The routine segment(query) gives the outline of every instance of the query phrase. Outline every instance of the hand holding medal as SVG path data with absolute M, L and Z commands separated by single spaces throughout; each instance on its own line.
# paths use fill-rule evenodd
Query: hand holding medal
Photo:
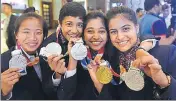
M 107 61 L 102 61 L 102 63 L 100 64 L 96 73 L 96 76 L 100 83 L 101 82 L 103 84 L 108 84 L 112 79 L 113 75 L 110 69 L 110 67 L 108 67 L 109 65 Z
M 22 55 L 22 51 L 20 50 L 15 50 L 11 53 L 12 55 L 12 57 L 9 62 L 9 68 L 21 68 L 19 71 L 21 76 L 28 74 L 27 73 L 26 69 L 27 63 L 27 62 L 26 58 Z
M 72 47 L 71 50 L 71 56 L 76 60 L 80 60 L 84 59 L 87 55 L 87 49 L 85 45 L 83 45 L 83 41 L 81 37 L 80 39 L 75 41 L 74 39 L 74 41 L 71 39 L 69 40 L 75 43 Z
M 168 80 L 165 73 L 162 70 L 161 66 L 159 64 L 158 60 L 156 59 L 151 55 L 145 51 L 141 50 L 136 52 L 136 57 L 139 57 L 133 62 L 133 66 L 139 67 L 139 68 L 143 70 L 146 75 L 152 78 L 154 82 L 162 87 L 164 87 L 168 86 Z

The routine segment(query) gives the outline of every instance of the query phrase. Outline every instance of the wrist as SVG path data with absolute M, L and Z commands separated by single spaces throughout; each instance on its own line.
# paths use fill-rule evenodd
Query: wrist
M 159 87 L 161 87 L 161 89 L 168 87 L 171 83 L 171 77 L 168 75 L 166 75 L 166 80 L 167 78 L 165 85 Z
M 77 60 L 73 59 L 73 57 L 69 57 L 69 61 L 67 70 L 69 71 L 70 70 L 74 70 L 77 66 Z
M 61 78 L 61 74 L 62 76 L 63 74 L 56 72 L 54 77 L 57 79 Z
M 161 88 L 165 88 L 170 85 L 171 79 L 169 75 L 166 75 L 162 70 L 159 76 L 160 79 L 159 80 L 155 80 L 157 81 L 156 84 L 158 84 Z
M 7 92 L 2 89 L 1 88 L 1 92 L 3 96 L 7 96 L 9 92 Z

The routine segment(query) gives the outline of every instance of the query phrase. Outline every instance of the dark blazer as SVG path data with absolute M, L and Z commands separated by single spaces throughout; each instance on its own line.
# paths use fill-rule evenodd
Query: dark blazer
M 160 93 L 160 98 L 158 99 L 176 99 L 176 61 L 176 47 L 173 45 L 169 45 L 171 46 L 157 46 L 150 50 L 149 53 L 155 57 L 159 62 L 162 67 L 162 69 L 166 74 L 171 76 L 171 83 L 169 87 L 162 89 L 160 89 L 158 85 L 156 85 L 150 77 L 145 76 L 145 84 L 144 88 L 140 91 L 137 92 L 135 91 L 130 90 L 124 83 L 116 85 L 109 84 L 104 86 L 102 92 L 100 93 L 104 93 L 104 96 L 109 96 L 109 99 L 113 99 L 124 100 L 124 99 L 131 100 L 139 100 L 155 99 L 153 93 L 157 91 L 158 92 Z M 116 70 L 118 74 L 120 72 L 119 67 L 120 66 L 116 63 L 115 62 L 119 59 L 115 57 L 111 57 L 113 58 L 113 61 L 111 61 L 111 65 L 115 71 Z M 119 83 L 119 79 L 114 77 L 115 81 Z M 105 89 L 107 90 L 104 90 Z
M 39 78 L 35 71 L 34 67 L 27 67 L 27 75 L 20 77 L 20 79 L 14 86 L 12 92 L 12 98 L 10 99 L 19 100 L 48 100 L 57 99 L 56 93 L 56 89 L 54 85 L 53 87 L 52 76 L 53 72 L 45 65 L 47 65 L 40 57 L 40 64 L 42 77 L 42 81 L 41 82 Z M 9 60 L 12 58 L 11 53 L 14 49 L 14 47 L 11 48 L 11 49 L 1 55 L 1 73 L 8 69 L 9 67 Z
M 80 63 L 81 62 L 78 62 L 77 67 L 77 71 L 75 75 L 71 77 L 67 78 L 64 79 L 62 75 L 62 77 L 61 82 L 58 88 L 57 93 L 58 99 L 66 99 L 79 100 L 83 99 L 84 100 L 94 100 L 99 99 L 99 96 L 100 96 L 100 99 L 107 99 L 103 96 L 99 95 L 98 94 L 98 93 L 95 88 L 92 80 L 89 74 L 88 70 L 84 70 Z M 45 46 L 49 43 L 54 42 L 56 42 L 56 33 L 54 33 L 51 35 L 44 41 L 43 46 Z M 64 43 L 64 44 L 59 41 L 59 43 L 61 46 L 63 50 L 62 54 L 64 54 L 67 50 L 67 43 Z M 68 64 L 68 57 L 65 58 L 66 64 L 66 68 Z
M 17 18 L 17 16 L 13 15 L 11 15 L 10 18 L 9 23 L 7 29 L 7 31 L 6 31 L 8 35 L 7 34 L 7 38 L 6 43 L 9 49 L 13 46 L 17 45 L 16 44 L 14 30 L 15 32 L 15 22 Z
M 57 98 L 61 100 L 72 99 L 73 95 L 74 94 L 76 90 L 76 86 L 77 82 L 76 83 L 77 76 L 76 74 L 73 76 L 65 79 L 63 74 L 62 78 L 61 76 L 61 81 L 58 87 L 57 88 Z M 51 34 L 47 39 L 45 39 L 42 45 L 42 47 L 44 47 L 48 45 L 48 44 L 52 42 L 56 42 L 57 38 L 56 37 L 56 33 Z M 65 54 L 67 51 L 67 43 L 62 43 L 59 41 L 60 46 L 61 44 L 62 50 L 62 54 Z M 66 64 L 66 68 L 67 67 L 69 59 L 68 57 L 69 56 L 65 57 Z

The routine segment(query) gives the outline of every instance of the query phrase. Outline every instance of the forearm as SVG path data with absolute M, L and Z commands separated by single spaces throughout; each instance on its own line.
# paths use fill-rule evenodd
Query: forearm
M 77 67 L 77 60 L 75 60 L 71 55 L 69 58 L 69 61 L 67 69 L 68 71 L 73 70 Z

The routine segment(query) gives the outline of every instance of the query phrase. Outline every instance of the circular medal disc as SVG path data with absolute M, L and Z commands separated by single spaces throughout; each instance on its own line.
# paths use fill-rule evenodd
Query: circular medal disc
M 24 74 L 28 73 L 26 71 L 27 62 L 26 58 L 22 55 L 16 55 L 12 57 L 9 62 L 9 67 L 12 68 L 22 68 L 19 72 Z
M 76 60 L 83 60 L 87 55 L 87 48 L 81 43 L 76 43 L 71 49 L 71 53 L 72 57 Z
M 108 67 L 104 66 L 100 66 L 97 71 L 96 74 L 96 76 L 100 83 L 101 82 L 103 84 L 107 84 L 111 81 L 113 77 L 112 73 Z
M 144 79 L 140 72 L 142 71 L 138 70 L 134 69 L 135 70 L 129 70 L 125 75 L 125 82 L 126 84 L 131 90 L 138 91 L 142 90 L 144 86 Z
M 62 51 L 62 50 L 61 46 L 57 43 L 55 42 L 51 42 L 53 43 L 49 43 L 46 47 L 46 50 L 47 54 L 52 55 L 56 54 L 54 55 L 60 55 Z

